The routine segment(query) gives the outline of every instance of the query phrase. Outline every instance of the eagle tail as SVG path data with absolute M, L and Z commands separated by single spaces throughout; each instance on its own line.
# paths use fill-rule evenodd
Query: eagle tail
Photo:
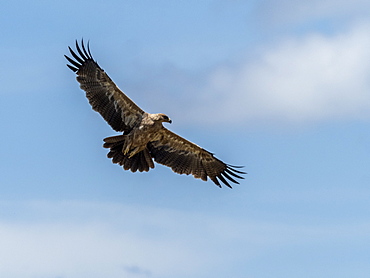
M 145 171 L 146 172 L 150 170 L 150 168 L 154 168 L 154 164 L 148 149 L 146 148 L 131 157 L 127 154 L 126 156 L 122 151 L 127 137 L 123 135 L 114 136 L 105 138 L 103 147 L 111 149 L 107 155 L 108 158 L 112 158 L 112 162 L 120 165 L 126 170 L 130 170 L 133 172 L 137 171 L 141 172 Z

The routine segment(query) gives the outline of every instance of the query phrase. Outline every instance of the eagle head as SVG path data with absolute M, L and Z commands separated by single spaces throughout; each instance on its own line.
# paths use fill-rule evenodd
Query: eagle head
M 172 123 L 172 120 L 166 115 L 162 113 L 157 113 L 159 114 L 152 114 L 152 116 L 151 116 L 154 121 L 161 122 L 165 122 Z
M 161 118 L 160 118 L 162 122 L 165 122 L 172 123 L 172 120 L 166 115 L 161 113 L 159 114 Z

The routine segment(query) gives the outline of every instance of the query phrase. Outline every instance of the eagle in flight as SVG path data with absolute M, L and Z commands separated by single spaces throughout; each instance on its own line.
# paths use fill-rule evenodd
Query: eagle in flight
M 77 54 L 69 47 L 73 59 L 65 55 L 68 62 L 67 66 L 77 74 L 77 80 L 84 91 L 93 110 L 97 111 L 114 130 L 124 134 L 105 138 L 103 147 L 110 149 L 107 156 L 112 159 L 112 162 L 120 165 L 126 170 L 145 172 L 154 167 L 153 159 L 158 163 L 170 167 L 175 173 L 191 175 L 204 181 L 209 177 L 217 186 L 221 187 L 220 181 L 227 186 L 231 188 L 229 181 L 239 184 L 234 178 L 244 179 L 240 175 L 245 173 L 236 169 L 241 167 L 227 164 L 218 159 L 210 152 L 170 131 L 161 124 L 164 123 L 172 123 L 171 119 L 163 113 L 151 114 L 144 111 L 122 92 L 93 58 L 88 44 L 86 49 L 82 40 L 81 47 L 76 43 Z

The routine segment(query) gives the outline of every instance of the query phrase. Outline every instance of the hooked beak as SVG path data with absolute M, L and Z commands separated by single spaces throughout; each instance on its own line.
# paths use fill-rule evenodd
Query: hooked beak
M 170 123 L 171 125 L 172 121 L 171 118 L 170 120 L 169 118 L 168 123 Z

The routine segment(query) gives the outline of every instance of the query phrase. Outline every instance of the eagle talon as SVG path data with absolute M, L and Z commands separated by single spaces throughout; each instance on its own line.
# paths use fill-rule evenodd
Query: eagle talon
M 128 158 L 132 158 L 136 153 L 132 151 L 131 151 L 129 155 L 128 154 Z

